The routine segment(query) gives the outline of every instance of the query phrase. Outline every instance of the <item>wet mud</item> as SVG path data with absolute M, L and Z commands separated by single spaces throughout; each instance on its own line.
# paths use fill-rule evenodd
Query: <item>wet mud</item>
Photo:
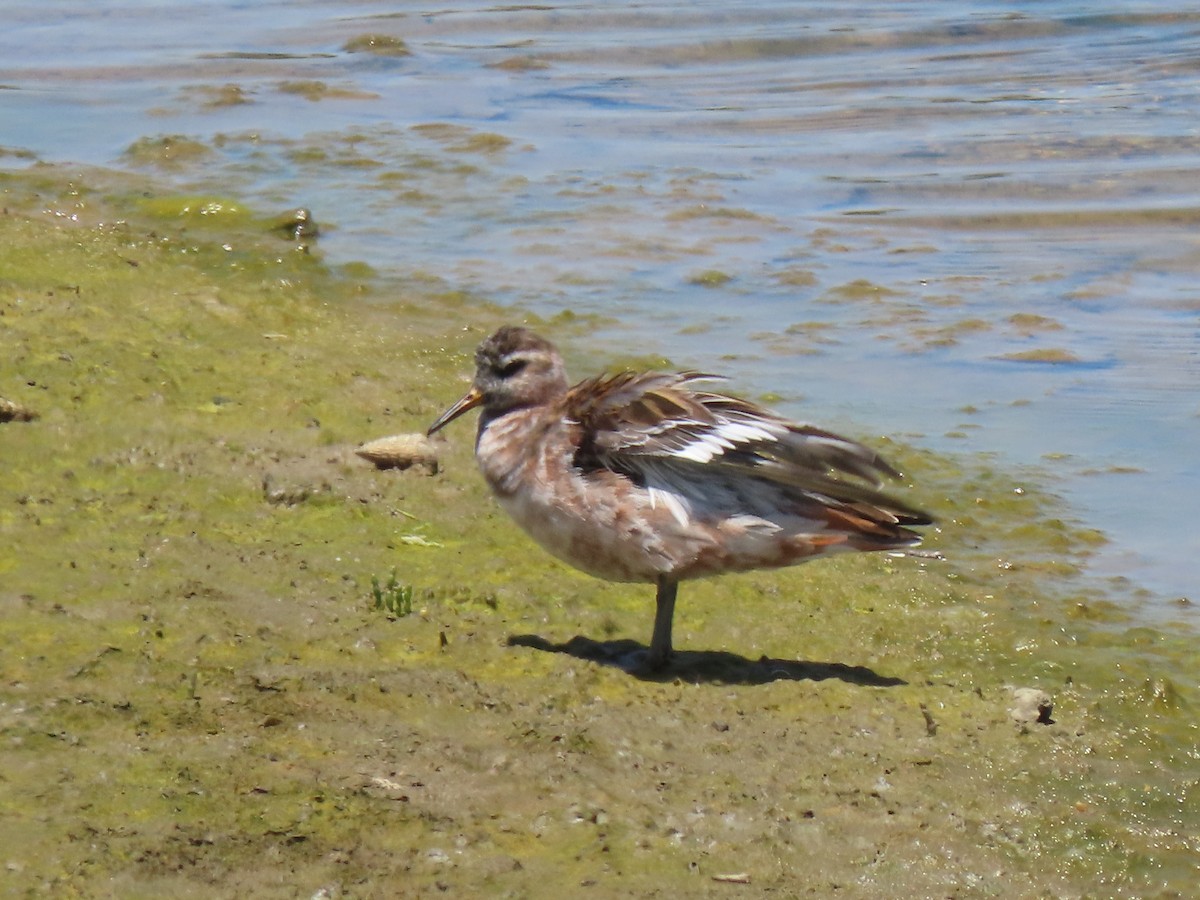
M 652 589 L 598 582 L 552 561 L 512 527 L 490 500 L 472 462 L 470 426 L 435 442 L 438 465 L 378 469 L 353 451 L 372 439 L 421 431 L 464 388 L 474 344 L 500 322 L 521 317 L 562 342 L 569 360 L 603 355 L 585 345 L 586 323 L 491 308 L 418 285 L 389 286 L 358 270 L 326 267 L 318 250 L 272 233 L 272 212 L 249 213 L 222 197 L 147 201 L 144 181 L 37 167 L 0 177 L 0 398 L 39 415 L 0 422 L 0 884 L 7 896 L 345 897 L 446 896 L 1183 897 L 1192 892 L 1200 860 L 1194 632 L 1171 621 L 1140 624 L 1133 585 L 1084 577 L 1081 567 L 1105 536 L 1077 524 L 1033 474 L 995 470 L 987 457 L 945 455 L 875 440 L 913 482 L 898 489 L 940 518 L 928 545 L 946 560 L 863 556 L 683 585 L 676 620 L 677 660 L 654 678 L 637 674 L 652 622 Z

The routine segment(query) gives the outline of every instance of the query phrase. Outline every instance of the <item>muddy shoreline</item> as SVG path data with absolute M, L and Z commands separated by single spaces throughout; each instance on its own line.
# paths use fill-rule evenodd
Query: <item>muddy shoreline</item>
M 887 445 L 943 526 L 930 542 L 948 561 L 861 557 L 690 584 L 676 616 L 678 663 L 660 679 L 637 678 L 621 662 L 648 639 L 653 597 L 643 588 L 599 583 L 552 561 L 516 532 L 491 502 L 470 461 L 470 428 L 456 428 L 439 447 L 440 468 L 378 471 L 352 453 L 364 440 L 418 430 L 461 391 L 476 340 L 513 315 L 432 286 L 395 290 L 358 271 L 332 270 L 228 198 L 208 198 L 226 213 L 189 217 L 183 200 L 139 201 L 147 186 L 114 175 L 40 168 L 3 175 L 0 397 L 38 415 L 0 423 L 6 473 L 0 492 L 0 764 L 0 881 L 7 896 L 503 896 L 1186 897 L 1200 862 L 1194 635 L 1182 624 L 1142 625 L 1127 607 L 1134 590 L 1085 578 L 1079 567 L 1104 535 L 1071 523 L 1053 496 L 1025 474 L 995 471 L 988 461 Z M 371 583 L 392 573 L 412 590 L 413 614 L 398 618 L 374 607 Z M 1042 689 L 1054 699 L 1048 722 L 1014 715 L 1013 688 Z M 536 324 L 570 349 L 587 324 L 567 319 Z

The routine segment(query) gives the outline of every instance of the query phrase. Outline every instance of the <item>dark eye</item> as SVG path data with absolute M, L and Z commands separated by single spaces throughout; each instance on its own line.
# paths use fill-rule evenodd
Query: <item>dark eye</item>
M 528 360 L 523 358 L 518 358 L 512 360 L 498 370 L 498 374 L 503 378 L 508 378 L 515 375 L 524 369 L 527 364 Z

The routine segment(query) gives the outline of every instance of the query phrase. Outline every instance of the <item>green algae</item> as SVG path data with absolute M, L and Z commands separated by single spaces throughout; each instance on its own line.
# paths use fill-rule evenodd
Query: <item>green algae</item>
M 247 105 L 254 102 L 250 92 L 238 84 L 229 83 L 222 85 L 206 85 L 198 86 L 186 90 L 185 94 L 195 98 L 203 109 L 215 110 L 242 105 Z
M 322 81 L 311 80 L 291 80 L 280 82 L 276 89 L 282 93 L 298 95 L 312 102 L 329 99 L 379 99 L 379 95 L 371 92 L 350 88 L 332 86 Z
M 38 158 L 33 152 L 23 148 L 16 148 L 3 145 L 0 145 L 0 157 L 7 157 L 20 160 L 34 161 Z
M 531 56 L 514 56 L 492 63 L 488 63 L 487 67 L 506 71 L 520 73 L 532 71 L 542 71 L 550 68 L 550 63 L 543 59 Z
M 821 297 L 821 302 L 839 303 L 843 302 L 882 301 L 900 296 L 899 292 L 865 279 L 857 279 L 829 290 Z
M 167 136 L 148 137 L 137 140 L 126 149 L 124 157 L 129 164 L 136 166 L 170 169 L 182 168 L 211 158 L 214 151 L 204 143 L 183 135 L 165 135 Z
M 995 358 L 1006 361 L 1027 362 L 1054 365 L 1066 365 L 1080 363 L 1081 359 L 1073 352 L 1064 348 L 1052 347 L 1054 348 L 1041 348 L 1004 354 Z
M 795 266 L 790 266 L 776 273 L 774 277 L 781 284 L 793 287 L 812 287 L 818 283 L 818 278 L 810 268 Z
M 372 33 L 357 36 L 347 41 L 342 48 L 347 53 L 366 53 L 383 57 L 401 57 L 410 55 L 411 51 L 404 40 L 396 36 Z
M 175 195 L 157 196 L 141 198 L 138 205 L 140 212 L 151 218 L 185 223 L 193 227 L 200 225 L 216 228 L 238 227 L 249 222 L 249 212 L 245 206 L 232 198 L 207 195 Z
M 440 122 L 412 125 L 409 131 L 421 137 L 438 142 L 449 152 L 490 154 L 508 149 L 512 144 L 512 140 L 506 136 L 494 133 L 477 131 L 469 127 Z M 442 162 L 429 158 L 430 165 L 441 165 Z
M 688 283 L 699 286 L 709 288 L 717 288 L 726 286 L 733 280 L 733 276 L 728 273 L 714 269 L 709 269 L 694 273 L 688 277 Z
M 262 216 L 227 197 L 145 198 L 146 187 L 43 170 L 0 178 L 7 213 L 0 217 L 0 396 L 41 413 L 37 421 L 0 424 L 6 475 L 0 486 L 0 834 L 7 890 L 15 895 L 232 896 L 482 894 L 555 897 L 587 887 L 612 895 L 727 896 L 731 886 L 713 877 L 747 872 L 754 889 L 788 895 L 1166 896 L 1191 891 L 1197 859 L 1195 634 L 1182 623 L 1140 624 L 1124 602 L 1077 574 L 1104 536 L 1070 521 L 1033 475 L 872 439 L 912 479 L 896 489 L 940 518 L 927 544 L 948 561 L 862 556 L 684 585 L 676 620 L 679 666 L 659 680 L 634 678 L 613 662 L 650 632 L 650 587 L 602 584 L 544 557 L 492 505 L 470 461 L 470 426 L 454 427 L 439 445 L 444 475 L 375 470 L 353 457 L 353 446 L 384 434 L 418 431 L 462 391 L 474 346 L 505 314 L 451 294 L 435 273 L 361 302 L 367 271 L 348 279 L 261 231 Z M 1017 729 L 1007 715 L 1009 685 L 1038 686 L 1054 695 L 1053 725 Z M 393 620 L 374 610 L 370 578 L 389 571 L 412 589 L 413 613 Z M 588 322 L 522 317 L 556 337 L 587 333 Z M 852 283 L 844 299 L 874 299 L 876 285 Z
M 717 206 L 701 203 L 673 211 L 666 216 L 666 221 L 685 221 L 699 219 L 705 219 L 726 220 L 732 222 L 772 222 L 768 217 L 747 209 Z
M 447 149 L 452 152 L 469 153 L 496 153 L 508 149 L 512 143 L 511 139 L 499 134 L 486 132 L 480 132 L 471 135 L 460 143 L 448 145 Z
M 1029 313 L 1017 313 L 1008 317 L 1007 321 L 1023 334 L 1030 335 L 1040 332 L 1061 330 L 1065 327 L 1055 319 L 1037 314 Z

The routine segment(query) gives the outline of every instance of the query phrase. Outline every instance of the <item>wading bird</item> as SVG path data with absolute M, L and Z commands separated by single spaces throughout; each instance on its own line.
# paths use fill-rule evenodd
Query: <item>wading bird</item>
M 656 614 L 645 668 L 660 670 L 670 659 L 673 612 L 680 580 L 731 572 L 787 566 L 837 552 L 895 550 L 915 546 L 921 536 L 907 527 L 932 524 L 931 516 L 879 491 L 882 476 L 900 477 L 877 453 L 857 442 L 808 425 L 792 423 L 748 401 L 707 390 L 701 384 L 716 377 L 699 373 L 626 372 L 592 377 L 570 387 L 558 350 L 527 328 L 506 325 L 478 346 L 473 387 L 429 427 L 430 435 L 470 409 L 481 406 L 475 452 L 480 469 L 503 509 L 535 540 L 556 557 L 585 572 L 614 582 L 645 582 L 657 585 Z

